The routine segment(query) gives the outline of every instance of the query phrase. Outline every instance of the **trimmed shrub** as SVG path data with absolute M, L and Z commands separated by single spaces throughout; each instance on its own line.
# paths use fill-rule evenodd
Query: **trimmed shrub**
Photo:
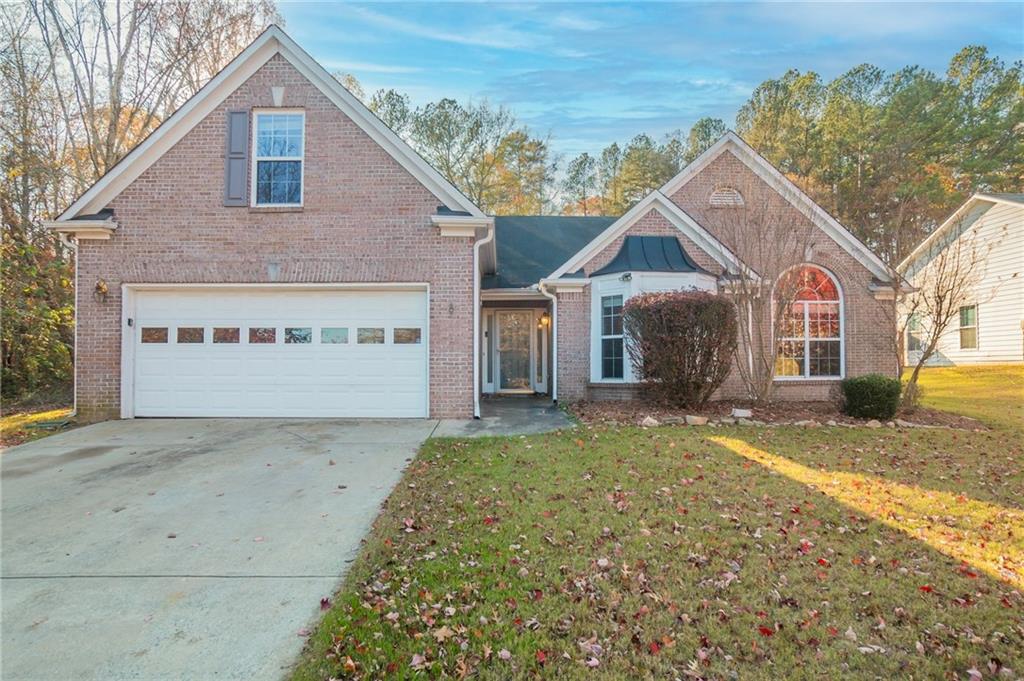
M 734 305 L 726 299 L 710 293 L 693 291 L 642 294 L 629 299 L 623 307 L 623 324 L 627 350 L 635 373 L 652 399 L 681 407 L 702 406 L 728 376 L 737 342 L 737 325 Z
M 847 415 L 860 418 L 891 419 L 896 413 L 900 400 L 901 384 L 899 380 L 879 374 L 868 374 L 862 376 L 844 379 L 841 384 L 843 396 L 843 410 Z

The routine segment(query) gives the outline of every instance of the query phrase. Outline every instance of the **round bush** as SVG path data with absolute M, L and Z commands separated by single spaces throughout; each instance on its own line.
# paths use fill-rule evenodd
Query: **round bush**
M 901 388 L 900 380 L 879 374 L 869 374 L 843 380 L 841 384 L 843 396 L 843 409 L 846 414 L 854 417 L 878 419 L 890 419 L 895 415 L 899 405 Z
M 623 323 L 626 339 L 626 346 L 635 373 L 641 380 L 651 398 L 679 406 L 698 406 L 705 403 L 728 375 L 737 343 L 737 325 L 734 305 L 729 301 L 712 293 L 692 291 L 642 294 L 629 299 L 623 309 Z

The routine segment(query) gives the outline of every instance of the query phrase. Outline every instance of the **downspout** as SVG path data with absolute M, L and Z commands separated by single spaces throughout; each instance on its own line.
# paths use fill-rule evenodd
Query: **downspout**
M 474 242 L 473 261 L 474 284 L 473 297 L 473 402 L 473 419 L 480 419 L 480 325 L 481 303 L 480 299 L 481 293 L 480 248 L 494 240 L 495 230 L 493 223 L 488 227 L 486 236 Z
M 552 309 L 552 334 L 551 355 L 552 379 L 552 402 L 557 404 L 558 400 L 557 386 L 558 374 L 558 326 L 557 301 L 557 296 L 547 290 L 546 285 L 542 280 L 538 287 L 539 292 L 551 301 Z
M 78 364 L 77 360 L 78 340 L 78 307 L 79 285 L 78 249 L 77 244 L 70 239 L 66 233 L 58 232 L 59 240 L 64 245 L 72 252 L 74 263 L 74 296 L 75 294 L 74 315 L 73 356 L 72 355 L 73 369 L 73 400 L 72 409 L 69 415 L 71 417 L 77 416 L 77 386 Z

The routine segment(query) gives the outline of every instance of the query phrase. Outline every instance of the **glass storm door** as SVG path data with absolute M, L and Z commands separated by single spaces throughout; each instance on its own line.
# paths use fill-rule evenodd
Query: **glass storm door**
M 533 311 L 528 309 L 520 311 L 504 311 L 496 313 L 497 321 L 497 339 L 499 391 L 516 392 L 532 392 L 531 369 L 531 342 L 533 334 Z

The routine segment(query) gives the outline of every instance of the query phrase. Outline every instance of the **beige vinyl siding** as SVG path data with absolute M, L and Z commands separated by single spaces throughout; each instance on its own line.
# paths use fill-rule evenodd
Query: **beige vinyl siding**
M 979 247 L 986 249 L 991 245 L 982 277 L 975 289 L 977 306 L 977 349 L 960 349 L 959 319 L 955 319 L 941 340 L 934 361 L 940 364 L 975 364 L 1017 362 L 1024 361 L 1024 332 L 1021 325 L 1024 318 L 1024 206 L 1001 203 L 995 203 L 971 226 L 968 233 L 977 233 Z

